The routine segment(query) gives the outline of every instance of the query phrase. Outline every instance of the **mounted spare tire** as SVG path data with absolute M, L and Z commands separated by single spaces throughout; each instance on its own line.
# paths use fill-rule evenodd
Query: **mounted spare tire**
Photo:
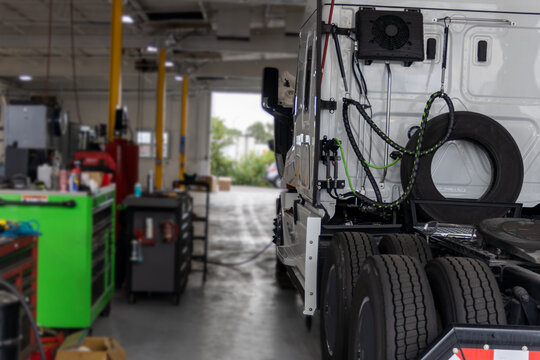
M 496 121 L 482 114 L 458 110 L 455 114 L 455 124 L 454 129 L 448 140 L 462 140 L 471 142 L 481 147 L 486 153 L 491 163 L 492 173 L 491 181 L 488 188 L 480 198 L 472 201 L 485 202 L 514 203 L 520 194 L 523 182 L 523 165 L 522 156 L 516 142 L 508 131 Z M 508 209 L 504 208 L 475 207 L 470 206 L 419 204 L 419 208 L 427 217 L 440 222 L 464 224 L 477 224 L 482 220 L 487 218 L 502 217 Z M 416 180 L 412 192 L 412 198 L 422 200 L 445 200 L 446 198 L 439 192 L 434 183 L 431 171 L 433 158 L 436 152 L 421 157 L 418 167 Z M 448 126 L 448 114 L 442 114 L 428 121 L 425 132 L 422 149 L 428 149 L 434 146 L 446 133 Z M 406 187 L 412 174 L 414 157 L 406 154 L 401 161 L 401 182 Z M 419 133 L 417 131 L 408 142 L 407 149 L 414 151 Z

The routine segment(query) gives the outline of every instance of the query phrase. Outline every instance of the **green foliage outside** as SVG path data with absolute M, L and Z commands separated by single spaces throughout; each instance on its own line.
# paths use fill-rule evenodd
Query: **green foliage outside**
M 265 186 L 272 186 L 265 179 L 266 169 L 274 160 L 274 152 L 268 151 L 261 155 L 257 155 L 253 152 L 249 152 L 235 163 L 233 169 L 234 171 L 232 176 L 234 184 L 242 185 Z
M 225 157 L 222 153 L 222 149 L 227 146 L 233 144 L 236 138 L 241 135 L 240 130 L 232 129 L 226 127 L 223 120 L 218 118 L 211 118 L 211 140 L 210 149 L 211 161 L 210 165 L 211 167 L 211 173 L 218 176 L 230 176 L 233 172 L 233 161 Z
M 267 186 L 271 186 L 265 179 L 266 169 L 274 160 L 274 152 L 268 151 L 261 155 L 250 152 L 236 161 L 223 156 L 222 149 L 232 144 L 242 135 L 239 130 L 226 127 L 223 120 L 218 118 L 211 118 L 211 142 L 210 146 L 211 162 L 211 174 L 218 176 L 223 176 L 232 178 L 233 184 L 238 185 Z M 246 134 L 254 137 L 258 143 L 265 143 L 273 137 L 273 131 L 272 126 L 266 126 L 259 122 L 249 127 Z
M 269 140 L 273 139 L 274 136 L 273 131 L 273 124 L 264 124 L 260 122 L 256 122 L 247 128 L 247 135 L 254 137 L 257 143 L 263 144 L 267 144 Z

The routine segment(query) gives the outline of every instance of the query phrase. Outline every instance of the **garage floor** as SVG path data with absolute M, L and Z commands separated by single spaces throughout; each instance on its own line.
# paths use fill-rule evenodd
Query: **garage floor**
M 289 360 L 320 359 L 318 337 L 318 318 L 314 319 L 313 329 L 308 333 L 302 313 L 301 302 L 296 291 L 279 289 L 274 279 L 275 252 L 271 248 L 256 261 L 240 267 L 232 268 L 210 265 L 207 283 L 203 285 L 201 273 L 192 273 L 187 288 L 178 307 L 171 305 L 167 296 L 143 296 L 133 305 L 129 305 L 120 291 L 114 299 L 111 316 L 97 320 L 93 329 L 94 336 L 114 336 L 128 352 L 130 360 L 145 359 L 222 360 L 273 360 L 278 359 Z M 224 262 L 242 260 L 261 249 L 271 240 L 277 190 L 251 187 L 233 187 L 232 191 L 212 194 L 211 199 L 210 247 L 209 254 L 211 259 Z

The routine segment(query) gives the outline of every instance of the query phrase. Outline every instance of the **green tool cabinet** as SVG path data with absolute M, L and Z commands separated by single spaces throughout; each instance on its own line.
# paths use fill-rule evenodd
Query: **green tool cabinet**
M 77 193 L 70 193 L 54 191 L 22 191 L 10 190 L 0 191 L 0 218 L 19 221 L 36 220 L 40 223 L 40 233 L 38 250 L 37 307 L 37 320 L 39 325 L 52 328 L 89 328 L 98 315 L 107 310 L 114 291 L 115 223 L 115 186 L 111 185 L 91 194 L 83 192 Z

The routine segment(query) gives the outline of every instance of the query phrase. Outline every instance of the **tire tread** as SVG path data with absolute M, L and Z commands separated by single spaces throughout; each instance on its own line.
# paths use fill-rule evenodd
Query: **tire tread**
M 380 271 L 381 283 L 389 283 L 391 297 L 390 301 L 391 307 L 390 311 L 394 318 L 394 326 L 387 329 L 389 351 L 394 351 L 393 357 L 391 353 L 387 354 L 392 358 L 399 359 L 415 359 L 421 350 L 425 348 L 435 335 L 430 327 L 433 322 L 429 313 L 430 307 L 427 303 L 431 296 L 431 289 L 423 272 L 423 267 L 419 260 L 411 257 L 398 255 L 386 255 L 374 257 L 377 266 L 384 270 Z
M 416 234 L 390 234 L 384 236 L 379 246 L 381 253 L 388 254 L 404 255 L 416 258 L 424 265 L 428 263 L 433 257 L 428 243 Z
M 506 324 L 505 313 L 497 283 L 489 267 L 484 263 L 472 258 L 456 257 L 446 257 L 437 259 L 432 262 L 435 266 L 430 264 L 428 268 L 440 269 L 438 271 L 444 271 L 449 279 L 449 284 L 457 288 L 452 291 L 455 301 L 457 319 L 449 319 L 450 322 L 464 322 L 468 324 L 493 325 L 502 325 Z M 440 281 L 440 277 L 436 277 L 431 281 Z M 428 273 L 433 270 L 428 270 Z M 446 296 L 442 294 L 439 296 Z

